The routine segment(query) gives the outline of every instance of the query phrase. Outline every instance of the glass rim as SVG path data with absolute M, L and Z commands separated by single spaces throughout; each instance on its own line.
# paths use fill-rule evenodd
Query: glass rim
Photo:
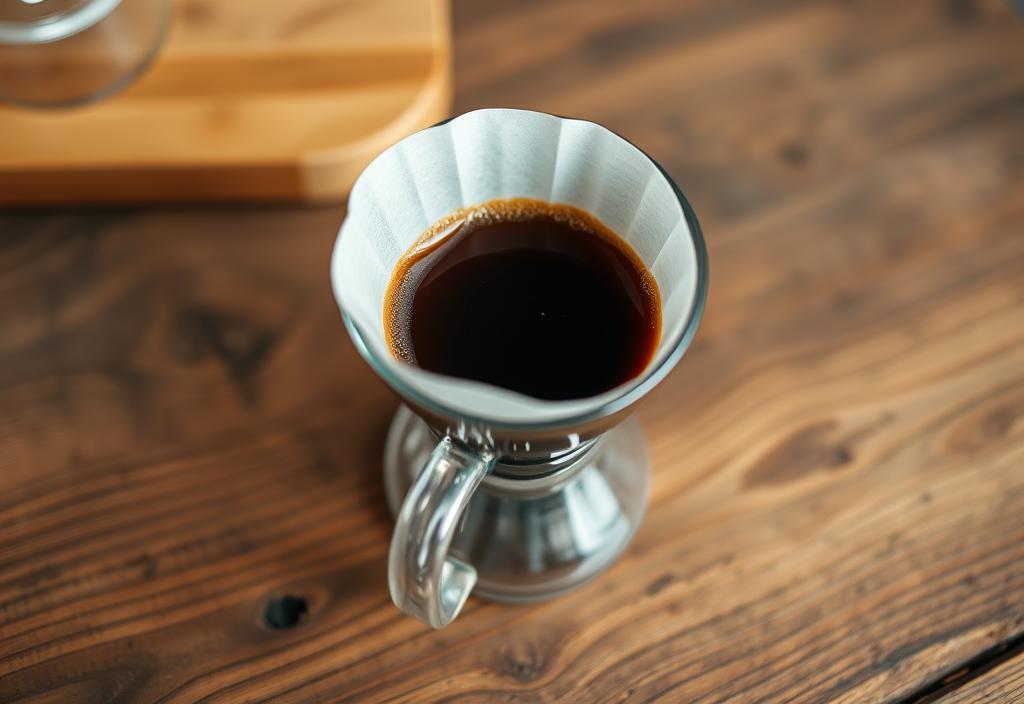
M 670 350 L 661 362 L 639 375 L 618 395 L 594 409 L 542 421 L 512 420 L 489 417 L 479 414 L 469 414 L 449 406 L 436 397 L 424 393 L 394 374 L 366 343 L 364 335 L 358 325 L 338 302 L 344 325 L 358 352 L 378 376 L 401 397 L 437 416 L 460 420 L 470 424 L 500 431 L 527 431 L 542 432 L 585 425 L 620 412 L 637 402 L 661 382 L 680 360 L 694 338 L 706 304 L 708 285 L 708 258 L 706 244 L 695 212 L 679 186 L 661 165 L 645 151 L 621 135 L 594 121 L 563 116 L 539 111 L 504 108 L 486 108 L 470 111 L 445 119 L 420 131 L 436 129 L 464 116 L 480 112 L 503 112 L 507 111 L 528 112 L 545 115 L 561 120 L 589 123 L 614 135 L 636 149 L 654 165 L 671 188 L 682 210 L 695 251 L 697 276 L 695 296 L 682 329 L 670 343 Z

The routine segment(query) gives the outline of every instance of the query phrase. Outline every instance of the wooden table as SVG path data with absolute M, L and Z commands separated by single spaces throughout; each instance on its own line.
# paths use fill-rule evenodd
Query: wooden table
M 472 600 L 454 626 L 436 633 L 397 612 L 386 595 L 385 564 L 391 525 L 380 480 L 382 440 L 396 401 L 363 365 L 344 335 L 328 285 L 327 261 L 343 208 L 175 208 L 14 213 L 0 221 L 0 702 L 602 701 L 901 702 L 1024 698 L 1024 27 L 1003 2 L 792 2 L 631 0 L 627 3 L 465 2 L 455 5 L 457 110 L 502 103 L 595 119 L 626 135 L 664 163 L 693 201 L 708 237 L 712 266 L 710 304 L 698 339 L 678 369 L 641 410 L 656 465 L 652 505 L 632 547 L 608 573 L 581 591 L 541 605 L 517 607 Z

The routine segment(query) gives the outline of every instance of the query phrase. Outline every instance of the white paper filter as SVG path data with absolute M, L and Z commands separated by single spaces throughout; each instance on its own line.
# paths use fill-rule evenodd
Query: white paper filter
M 547 422 L 592 411 L 628 391 L 641 377 L 598 396 L 568 401 L 544 401 L 486 384 L 434 374 L 396 360 L 390 354 L 383 330 L 383 301 L 390 276 L 397 261 L 432 224 L 457 209 L 498 198 L 525 197 L 570 204 L 593 214 L 633 246 L 658 281 L 662 305 L 662 338 L 648 369 L 661 363 L 683 331 L 697 294 L 697 255 L 683 211 L 670 184 L 652 161 L 631 144 L 597 124 L 522 110 L 490 109 L 467 113 L 443 125 L 415 133 L 387 150 L 371 163 L 355 183 L 332 257 L 332 281 L 338 304 L 357 325 L 371 354 L 411 387 L 462 414 L 509 422 Z M 599 350 L 580 350 L 580 354 L 600 354 Z

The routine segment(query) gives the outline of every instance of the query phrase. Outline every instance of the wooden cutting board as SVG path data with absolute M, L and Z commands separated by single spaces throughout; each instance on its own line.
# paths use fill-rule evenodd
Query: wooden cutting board
M 153 66 L 138 82 L 114 97 L 91 106 L 61 111 L 34 111 L 18 108 L 0 107 L 0 204 L 271 199 L 325 201 L 342 199 L 358 173 L 378 152 L 407 134 L 447 116 L 451 97 L 449 5 L 443 0 L 182 0 L 176 2 L 170 36 Z

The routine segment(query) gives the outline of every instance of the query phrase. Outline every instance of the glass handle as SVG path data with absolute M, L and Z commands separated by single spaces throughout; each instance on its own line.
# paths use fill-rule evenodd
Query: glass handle
M 476 570 L 470 565 L 449 555 L 449 549 L 461 516 L 475 490 L 494 465 L 494 455 L 489 451 L 471 448 L 446 436 L 438 445 L 407 493 L 397 519 L 389 554 L 389 584 L 392 600 L 404 612 L 436 628 L 443 628 L 456 617 L 476 582 Z

